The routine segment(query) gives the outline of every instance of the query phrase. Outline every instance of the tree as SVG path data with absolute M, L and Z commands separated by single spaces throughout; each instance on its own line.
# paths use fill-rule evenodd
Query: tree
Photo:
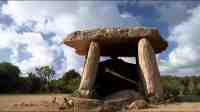
M 18 77 L 19 79 L 20 69 L 18 67 L 10 63 L 4 62 L 2 63 L 0 63 L 0 93 L 6 93 L 15 91 L 16 86 L 15 88 L 15 86 L 17 82 Z
M 188 86 L 188 90 L 190 95 L 197 95 L 197 92 L 198 94 L 196 87 L 197 89 L 195 82 L 195 78 L 191 76 L 190 79 Z
M 32 84 L 31 81 L 29 77 L 19 77 L 17 81 L 16 88 L 15 92 L 18 93 L 24 93 L 22 94 L 26 93 L 30 93 L 32 88 L 32 86 L 31 88 Z
M 68 72 L 64 73 L 63 77 L 62 78 L 62 79 L 64 83 L 64 92 L 71 93 L 76 90 L 79 86 L 81 78 L 80 74 L 74 70 L 69 70 Z
M 190 80 L 188 76 L 184 76 L 186 77 L 179 77 L 179 80 L 181 84 L 182 87 L 183 85 L 183 89 L 181 90 L 184 90 L 179 93 L 183 93 L 179 95 L 188 95 L 189 94 L 188 87 Z
M 176 96 L 180 94 L 180 93 L 179 89 L 184 89 L 182 87 L 180 88 L 180 82 L 179 82 L 177 77 L 175 76 L 162 76 L 161 79 L 163 81 L 161 81 L 164 87 L 165 93 L 166 94 L 172 96 L 170 95 L 175 96 Z
M 34 93 L 41 92 L 41 90 L 43 86 L 44 83 L 43 82 L 41 79 L 42 78 L 37 77 L 37 75 L 36 74 L 31 72 L 32 73 L 28 73 L 28 78 L 31 82 L 31 91 L 29 92 Z
M 49 83 L 54 77 L 55 76 L 55 72 L 53 68 L 54 67 L 48 66 L 41 66 L 43 67 L 36 68 L 36 73 L 40 78 L 43 82 L 45 87 L 43 88 L 48 89 Z
M 36 68 L 36 72 L 42 80 L 49 81 L 51 81 L 54 76 L 55 76 L 55 72 L 53 68 L 54 67 L 48 66 L 41 66 L 43 67 Z

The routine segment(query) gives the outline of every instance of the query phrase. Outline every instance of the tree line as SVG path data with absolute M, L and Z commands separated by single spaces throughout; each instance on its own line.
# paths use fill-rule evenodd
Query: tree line
M 4 62 L 0 64 L 0 93 L 30 93 L 71 93 L 75 91 L 79 86 L 81 78 L 80 74 L 75 71 L 76 70 L 70 70 L 64 73 L 61 78 L 57 79 L 55 79 L 55 74 L 56 76 L 55 70 L 50 66 L 45 66 L 37 67 L 34 72 L 26 73 L 28 77 L 24 77 L 20 76 L 21 71 L 18 67 L 10 63 Z M 200 76 L 189 76 L 179 77 L 174 75 L 169 76 L 161 75 L 161 82 L 164 88 L 165 93 L 166 93 L 173 96 L 184 95 L 200 95 Z
M 192 95 L 199 96 L 200 94 L 200 76 L 184 76 L 180 77 L 176 76 L 171 76 L 171 75 L 169 76 L 161 76 L 161 82 L 164 88 L 165 92 L 174 96 L 179 96 Z
M 35 72 L 26 73 L 27 77 L 24 77 L 20 76 L 21 71 L 20 70 L 18 67 L 10 63 L 4 62 L 2 63 L 0 63 L 0 93 L 46 93 L 71 93 L 77 89 L 79 85 L 80 81 L 81 78 L 79 73 L 74 70 L 70 70 L 64 73 L 61 78 L 57 79 L 55 79 L 55 73 L 54 69 L 50 66 L 45 66 L 37 67 L 35 70 Z

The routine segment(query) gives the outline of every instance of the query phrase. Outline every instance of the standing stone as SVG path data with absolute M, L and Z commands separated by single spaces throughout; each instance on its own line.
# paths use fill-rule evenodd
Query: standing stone
M 139 83 L 139 89 L 140 93 L 144 96 L 146 91 L 145 92 L 146 87 L 145 89 L 145 84 L 143 83 L 145 80 L 143 75 L 141 75 L 142 73 L 140 72 L 142 72 L 139 64 L 139 60 L 138 55 L 135 57 L 136 59 L 137 71 L 140 79 L 138 85 Z
M 82 96 L 89 97 L 92 88 L 96 78 L 96 74 L 97 70 L 100 57 L 100 51 L 99 44 L 96 42 L 91 42 L 88 53 L 86 63 L 85 61 L 84 70 L 82 76 L 81 85 L 80 83 L 79 91 L 81 95 Z
M 161 97 L 163 93 L 162 87 L 160 83 L 160 75 L 158 67 L 156 61 L 156 59 L 154 51 L 150 43 L 147 39 L 144 38 L 140 40 L 138 44 L 138 53 L 139 63 L 141 72 L 141 76 L 142 74 L 144 78 L 144 83 L 147 91 L 147 95 L 152 96 L 154 96 Z

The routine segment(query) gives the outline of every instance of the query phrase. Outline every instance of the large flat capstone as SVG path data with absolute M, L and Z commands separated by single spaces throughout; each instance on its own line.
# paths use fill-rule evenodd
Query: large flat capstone
M 155 53 L 159 53 L 163 51 L 167 48 L 167 43 L 160 35 L 158 30 L 154 28 L 144 27 L 131 27 L 129 28 L 101 28 L 74 32 L 70 34 L 65 38 L 64 43 L 69 46 L 70 46 L 75 49 L 77 54 L 82 55 L 87 55 L 89 47 L 91 41 L 95 41 L 99 43 L 100 47 L 100 55 L 103 56 L 126 56 L 124 57 L 136 56 L 137 54 L 138 41 L 142 38 L 147 38 L 150 42 L 155 52 Z

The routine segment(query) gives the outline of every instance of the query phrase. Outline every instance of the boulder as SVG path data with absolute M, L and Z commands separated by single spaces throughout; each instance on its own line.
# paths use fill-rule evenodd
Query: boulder
M 156 53 L 160 53 L 161 52 L 167 48 L 167 43 L 160 35 L 158 30 L 154 28 L 142 27 L 131 27 L 127 28 L 100 28 L 88 30 L 81 31 L 77 31 L 70 34 L 64 39 L 64 43 L 69 46 L 73 48 L 75 48 L 76 52 L 80 55 L 87 55 L 89 46 L 91 41 L 95 41 L 99 43 L 101 51 L 101 56 L 136 56 L 137 54 L 137 47 L 138 41 L 142 38 L 147 38 L 150 42 Z

